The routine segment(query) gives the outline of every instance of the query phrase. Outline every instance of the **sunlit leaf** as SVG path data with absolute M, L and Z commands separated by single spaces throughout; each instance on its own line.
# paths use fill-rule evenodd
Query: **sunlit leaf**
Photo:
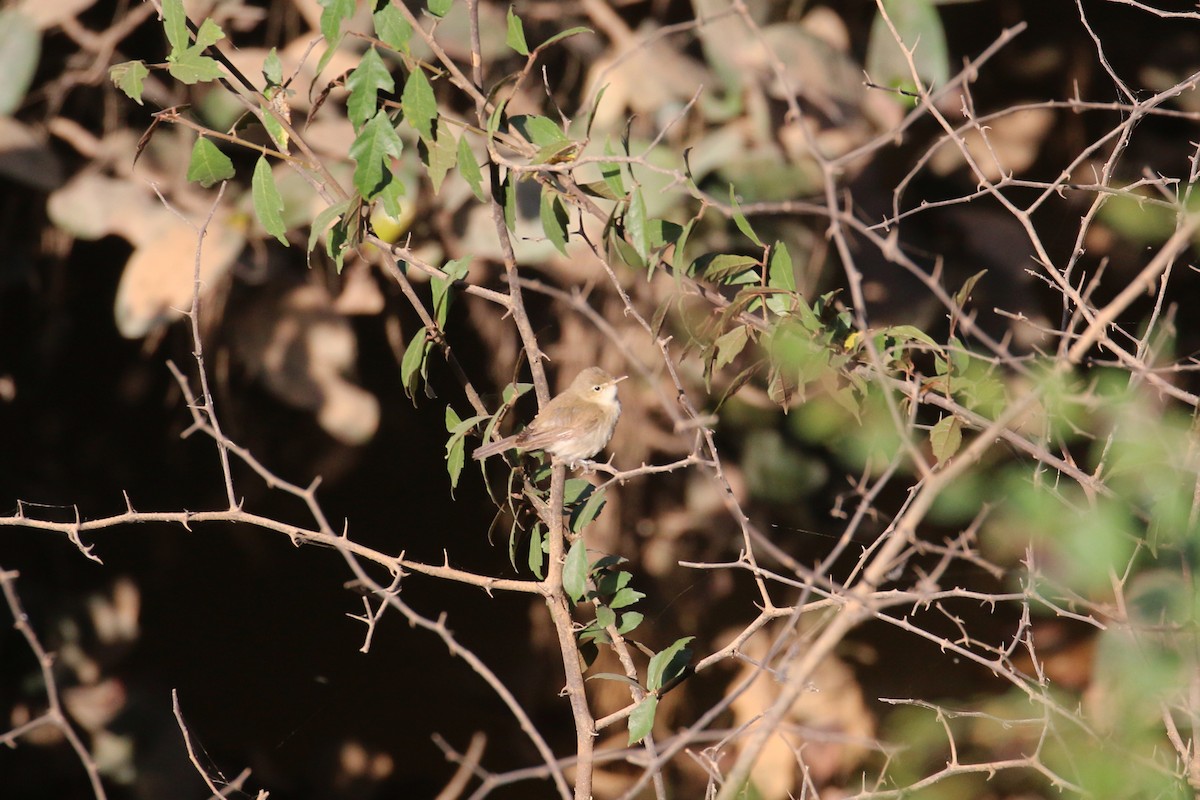
M 958 451 L 962 442 L 962 423 L 958 418 L 952 415 L 948 415 L 940 420 L 930 431 L 930 443 L 933 454 L 939 464 L 944 463 Z
M 418 376 L 422 373 L 425 360 L 432 343 L 428 340 L 426 328 L 421 327 L 416 333 L 406 349 L 401 361 L 401 376 L 404 389 L 409 398 L 415 400 Z
M 230 179 L 234 176 L 235 172 L 231 159 L 222 152 L 207 137 L 199 137 L 193 148 L 187 174 L 187 180 L 199 182 L 204 188 L 208 188 L 221 181 Z
M 142 105 L 143 82 L 150 72 L 142 61 L 130 61 L 111 66 L 109 72 L 110 78 L 115 86 L 140 105 Z M 0 98 L 0 113 L 7 113 L 13 109 L 3 109 L 4 102 Z
M 744 325 L 739 325 L 721 336 L 715 341 L 716 353 L 713 368 L 719 370 L 733 361 L 743 350 L 748 340 L 748 328 Z
M 517 115 L 510 118 L 510 125 L 521 133 L 528 141 L 540 147 L 556 145 L 571 141 L 559 125 L 547 117 L 538 115 Z
M 223 76 L 223 72 L 219 63 L 211 58 L 201 55 L 198 49 L 190 48 L 169 58 L 168 67 L 169 73 L 180 82 L 191 85 L 202 82 L 213 81 Z
M 316 215 L 312 223 L 307 246 L 307 250 L 311 252 L 315 246 L 320 236 L 338 219 L 349 210 L 351 200 L 346 200 L 326 208 Z
M 785 244 L 777 241 L 773 246 L 768 264 L 768 287 L 790 293 L 796 292 L 796 285 L 793 264 L 790 254 Z M 776 313 L 782 313 L 792 306 L 792 298 L 786 295 L 776 295 L 767 298 L 767 305 L 770 310 Z
M 601 513 L 606 502 L 604 489 L 596 489 L 590 492 L 585 503 L 570 515 L 570 527 L 573 532 L 577 533 L 581 531 Z
M 384 2 L 372 16 L 377 37 L 386 44 L 398 51 L 407 53 L 409 49 L 409 42 L 412 32 L 412 28 L 409 22 L 391 2 Z
M 609 603 L 609 606 L 614 609 L 619 609 L 634 604 L 646 596 L 645 593 L 626 587 L 619 590 L 613 597 Z
M 732 213 L 735 223 L 741 232 L 751 240 L 755 244 L 760 247 L 765 246 L 748 221 L 742 211 L 732 184 L 730 184 L 729 189 L 730 202 Z
M 628 745 L 631 746 L 638 743 L 652 731 L 658 700 L 655 695 L 647 695 L 630 714 L 628 723 L 629 731 Z
M 224 38 L 225 34 L 218 24 L 210 18 L 205 18 L 201 24 L 197 32 L 195 42 L 191 49 L 202 50 L 209 47 Z
M 356 129 L 375 115 L 378 103 L 378 91 L 392 92 L 395 88 L 394 80 L 383 61 L 374 47 L 370 47 L 362 56 L 357 67 L 351 72 L 346 81 L 349 94 L 347 101 L 347 116 Z
M 381 192 L 388 181 L 393 180 L 388 158 L 399 158 L 403 145 L 386 112 L 381 109 L 362 127 L 350 149 L 349 154 L 356 162 L 353 181 L 356 188 L 364 198 L 371 199 Z
M 189 47 L 190 41 L 187 25 L 187 19 L 182 0 L 163 0 L 162 7 L 162 15 L 164 28 L 170 47 L 170 55 L 176 55 Z
M 540 218 L 543 229 L 547 238 L 561 254 L 566 255 L 568 217 L 567 212 L 556 192 L 543 185 L 541 194 L 540 209 Z
M 565 559 L 562 576 L 564 591 L 577 602 L 582 600 L 587 591 L 588 562 L 584 537 L 580 536 L 572 545 Z
M 459 138 L 458 149 L 458 159 L 459 173 L 468 184 L 477 198 L 483 202 L 486 198 L 482 186 L 482 173 L 468 141 L 466 133 Z
M 538 48 L 545 48 L 554 43 L 569 37 L 585 33 L 593 33 L 592 29 L 580 26 L 571 28 L 560 32 L 552 36 L 542 43 Z
M 418 67 L 411 71 L 403 89 L 401 101 L 405 118 L 426 141 L 432 140 L 434 133 L 434 121 L 437 116 L 437 105 L 433 90 L 423 70 Z
M 514 8 L 510 4 L 507 15 L 507 29 L 506 44 L 512 49 L 518 53 L 525 56 L 529 56 L 529 49 L 526 40 L 522 21 L 516 14 Z
M 691 659 L 691 652 L 688 645 L 695 637 L 689 636 L 678 639 L 668 647 L 657 653 L 652 657 L 647 669 L 647 689 L 652 692 L 660 689 L 682 674 Z
M 285 246 L 289 245 L 286 235 L 286 226 L 281 214 L 284 204 L 275 182 L 270 165 L 265 156 L 260 156 L 256 163 L 252 178 L 252 196 L 255 213 L 265 231 L 277 239 Z
M 274 86 L 280 86 L 283 81 L 283 77 L 282 64 L 279 58 L 276 48 L 272 47 L 264 61 L 262 73 L 269 85 Z
M 320 26 L 321 32 L 332 51 L 341 34 L 342 25 L 353 16 L 355 9 L 355 0 L 318 0 L 319 5 L 323 8 L 320 19 Z
M 596 608 L 596 624 L 602 628 L 607 628 L 616 624 L 616 615 L 611 608 L 601 605 Z
M 465 460 L 465 450 L 464 435 L 457 430 L 463 422 L 449 404 L 446 408 L 445 420 L 446 428 L 452 434 L 446 445 L 446 452 L 447 470 L 450 478 L 452 495 L 457 485 Z
M 643 262 L 648 261 L 650 250 L 649 232 L 647 226 L 647 211 L 640 187 L 633 191 L 625 217 L 625 225 L 631 244 Z
M 620 622 L 617 628 L 617 632 L 621 635 L 626 635 L 636 629 L 644 621 L 644 616 L 641 612 L 631 611 L 620 615 Z

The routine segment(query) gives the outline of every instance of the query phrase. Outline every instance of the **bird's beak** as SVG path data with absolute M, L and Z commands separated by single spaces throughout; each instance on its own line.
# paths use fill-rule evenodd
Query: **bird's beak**
M 615 385 L 625 380 L 630 376 L 624 375 L 613 380 L 612 384 Z

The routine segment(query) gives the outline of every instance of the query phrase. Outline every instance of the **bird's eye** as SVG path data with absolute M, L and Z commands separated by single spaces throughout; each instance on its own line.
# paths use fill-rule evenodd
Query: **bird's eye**
M 597 392 L 601 391 L 603 387 L 600 385 L 596 385 L 594 386 L 593 387 L 593 391 Z

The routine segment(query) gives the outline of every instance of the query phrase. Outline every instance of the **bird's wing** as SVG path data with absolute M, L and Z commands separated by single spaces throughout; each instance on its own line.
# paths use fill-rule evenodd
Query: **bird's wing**
M 572 429 L 562 425 L 543 425 L 536 426 L 532 425 L 517 436 L 516 446 L 527 451 L 542 450 L 556 443 L 569 439 L 572 435 Z
M 517 442 L 519 434 L 493 442 L 484 444 L 474 450 L 472 456 L 475 460 L 480 460 L 505 451 L 522 445 Z

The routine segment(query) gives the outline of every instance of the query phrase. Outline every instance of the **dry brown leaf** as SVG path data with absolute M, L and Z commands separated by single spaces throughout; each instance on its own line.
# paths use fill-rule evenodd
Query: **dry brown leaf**
M 968 151 L 987 180 L 996 181 L 1008 175 L 1020 173 L 1029 168 L 1037 158 L 1041 144 L 1054 124 L 1055 114 L 1049 109 L 1036 108 L 1022 110 L 994 119 L 984 127 L 984 134 L 977 127 L 965 133 L 963 137 Z M 947 175 L 964 166 L 966 162 L 959 147 L 948 140 L 941 145 L 930 161 L 930 169 L 936 174 Z
M 752 773 L 753 782 L 763 800 L 781 800 L 802 794 L 800 760 L 809 771 L 809 777 L 819 786 L 849 771 L 869 754 L 869 743 L 875 739 L 875 724 L 852 670 L 836 656 L 828 656 L 805 681 L 806 686 L 786 715 L 784 723 L 770 739 Z M 749 689 L 734 699 L 731 705 L 735 727 L 750 724 L 777 700 L 782 685 L 768 673 L 761 673 Z M 759 634 L 742 649 L 750 658 L 759 661 L 767 655 L 769 638 Z M 729 684 L 732 689 L 760 670 L 755 664 L 746 663 Z
M 65 21 L 75 17 L 93 5 L 96 0 L 22 0 L 16 5 L 16 9 L 31 19 L 41 31 L 61 24 Z
M 85 173 L 76 177 L 49 197 L 47 209 L 51 220 L 59 229 L 79 239 L 94 240 L 116 233 L 135 243 L 143 238 L 141 220 L 161 209 L 158 200 L 144 187 L 127 180 L 117 179 L 94 173 Z
M 115 315 L 118 329 L 126 338 L 140 338 L 156 327 L 178 318 L 191 306 L 194 282 L 197 231 L 166 208 L 156 207 L 138 221 L 139 230 L 135 248 L 123 272 L 116 296 Z M 202 291 L 207 292 L 225 275 L 243 249 L 246 239 L 245 230 L 230 223 L 229 214 L 218 212 L 210 222 L 201 252 L 200 277 Z M 156 235 L 146 235 L 150 231 L 157 231 Z

